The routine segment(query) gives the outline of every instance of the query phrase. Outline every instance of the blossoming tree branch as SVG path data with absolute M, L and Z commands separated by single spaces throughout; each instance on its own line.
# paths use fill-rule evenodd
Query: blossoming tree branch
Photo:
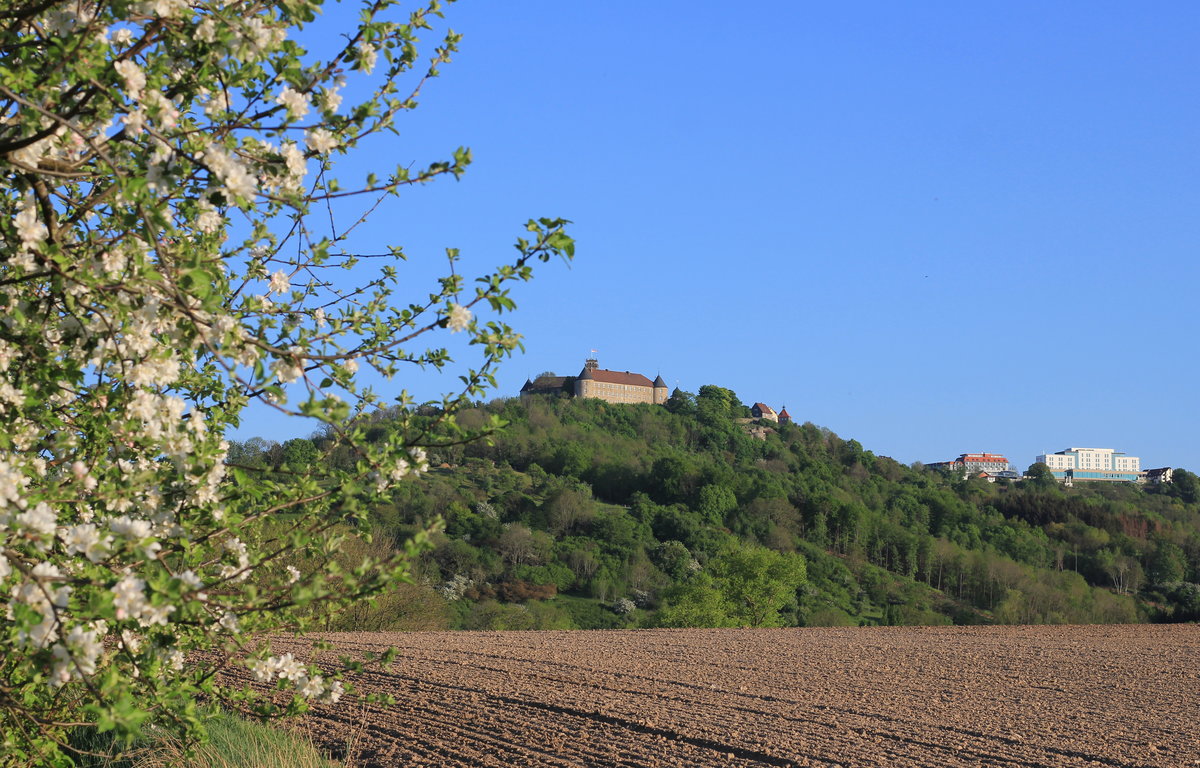
M 0 509 L 0 765 L 68 765 L 64 740 L 78 726 L 132 733 L 149 723 L 189 736 L 203 729 L 197 701 L 216 701 L 261 716 L 300 711 L 312 700 L 336 702 L 345 692 L 338 673 L 271 652 L 267 634 L 304 628 L 314 616 L 380 592 L 404 578 L 420 536 L 396 557 L 340 570 L 329 556 L 374 500 L 425 467 L 427 447 L 472 437 L 452 425 L 455 406 L 491 386 L 494 368 L 519 345 L 519 337 L 496 317 L 514 307 L 508 288 L 530 278 L 534 263 L 574 253 L 562 219 L 530 220 L 513 260 L 470 282 L 453 268 L 418 299 L 396 297 L 403 251 L 389 243 L 383 268 L 354 256 L 351 235 L 365 216 L 403 188 L 464 172 L 471 154 L 460 148 L 447 160 L 352 182 L 335 177 L 336 163 L 415 106 L 415 95 L 457 49 L 454 33 L 423 54 L 417 36 L 429 33 L 439 2 L 402 13 L 393 0 L 366 0 L 351 28 L 321 33 L 338 44 L 322 59 L 297 43 L 298 31 L 320 20 L 321 0 L 25 0 L 0 7 L 0 205 Z M 223 435 L 252 404 L 327 423 L 331 450 L 353 453 L 352 468 L 317 461 L 310 472 L 247 477 L 251 469 L 228 463 Z M 442 333 L 460 333 L 477 355 L 437 410 L 447 422 L 437 429 L 414 417 L 402 393 L 396 430 L 368 443 L 360 416 L 384 404 L 358 379 L 370 369 L 385 377 L 452 364 Z M 234 666 L 260 681 L 254 690 L 224 686 L 219 672 Z M 361 213 L 340 232 L 330 214 L 361 201 Z

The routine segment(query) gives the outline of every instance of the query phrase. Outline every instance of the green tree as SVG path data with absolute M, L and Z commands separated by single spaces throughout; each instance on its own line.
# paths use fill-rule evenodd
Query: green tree
M 689 415 L 695 413 L 696 406 L 694 394 L 683 391 L 677 387 L 672 392 L 665 405 L 666 409 L 672 414 Z
M 714 525 L 723 525 L 727 514 L 737 508 L 737 499 L 732 490 L 722 485 L 710 484 L 702 487 L 698 493 L 697 510 L 705 521 Z
M 697 411 L 702 421 L 709 423 L 717 423 L 722 424 L 731 419 L 748 415 L 747 409 L 743 406 L 735 393 L 731 390 L 714 385 L 705 385 L 700 387 L 696 400 Z
M 1038 462 L 1030 465 L 1025 474 L 1025 480 L 1032 486 L 1036 488 L 1056 488 L 1058 483 L 1049 466 L 1044 463 Z
M 1167 540 L 1159 538 L 1154 544 L 1154 548 L 1149 555 L 1146 572 L 1152 584 L 1164 584 L 1183 581 L 1186 571 L 1186 558 L 1182 549 L 1177 545 Z
M 738 622 L 731 614 L 731 606 L 726 595 L 718 586 L 714 578 L 708 574 L 699 574 L 694 578 L 668 590 L 663 594 L 664 604 L 658 613 L 656 622 L 659 626 L 681 628 L 724 627 L 738 626 Z
M 1200 501 L 1200 479 L 1192 472 L 1182 469 L 1175 469 L 1172 474 L 1172 488 L 1175 494 L 1187 504 L 1194 504 Z
M 728 602 L 730 615 L 741 625 L 754 627 L 777 626 L 780 621 L 780 612 L 795 599 L 797 590 L 806 580 L 806 565 L 802 556 L 792 553 L 781 553 L 758 546 L 735 544 L 718 558 L 712 568 L 714 578 L 719 589 Z
M 319 453 L 312 441 L 306 438 L 296 438 L 284 442 L 282 446 L 282 462 L 293 471 L 301 471 L 310 467 L 319 457 Z
M 694 561 L 692 554 L 685 545 L 678 541 L 671 540 L 660 543 L 651 553 L 651 558 L 655 565 L 673 581 L 679 582 L 684 580 L 692 573 Z

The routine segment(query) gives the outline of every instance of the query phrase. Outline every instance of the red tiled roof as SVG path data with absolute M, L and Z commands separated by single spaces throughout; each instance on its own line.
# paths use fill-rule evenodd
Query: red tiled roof
M 774 413 L 773 409 L 766 405 L 762 403 L 755 403 L 753 407 L 758 408 L 760 412 L 767 413 Z
M 593 380 L 600 382 L 623 385 L 640 386 L 649 388 L 653 388 L 653 382 L 643 375 L 634 373 L 612 371 L 601 369 L 591 369 L 591 373 Z

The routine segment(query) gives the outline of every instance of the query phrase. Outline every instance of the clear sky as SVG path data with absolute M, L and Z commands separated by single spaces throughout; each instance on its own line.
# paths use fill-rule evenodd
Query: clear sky
M 469 269 L 501 261 L 530 216 L 566 216 L 579 245 L 575 264 L 552 263 L 515 295 L 521 308 L 511 318 L 528 348 L 502 371 L 498 395 L 515 396 L 527 376 L 546 370 L 576 374 L 592 348 L 602 367 L 640 372 L 694 392 L 704 383 L 730 387 L 747 403 L 763 401 L 903 462 L 945 460 L 967 451 L 1002 452 L 1023 469 L 1040 453 L 1074 446 L 1109 447 L 1142 457 L 1144 466 L 1200 467 L 1196 293 L 1200 236 L 1200 5 L 1184 2 L 866 2 L 856 3 L 576 2 L 467 0 L 447 9 L 447 23 L 465 35 L 459 55 L 423 92 L 420 109 L 402 118 L 400 133 L 372 151 L 384 171 L 398 162 L 423 164 L 470 145 L 476 161 L 464 179 L 414 190 L 362 232 L 365 245 L 404 244 L 412 256 L 413 291 L 423 296 L 426 264 L 441 266 L 443 247 L 461 247 Z M 256 410 L 235 437 L 286 439 L 312 430 Z M 455 384 L 451 377 L 422 374 L 387 386 L 428 397 Z

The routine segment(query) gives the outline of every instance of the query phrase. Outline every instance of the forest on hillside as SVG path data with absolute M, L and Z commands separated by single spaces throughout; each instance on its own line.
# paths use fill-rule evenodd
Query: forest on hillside
M 676 390 L 665 407 L 544 396 L 492 401 L 458 413 L 457 423 L 468 430 L 506 423 L 491 439 L 430 448 L 430 472 L 397 488 L 389 503 L 368 510 L 376 538 L 342 548 L 347 563 L 391 549 L 439 517 L 445 524 L 418 561 L 416 584 L 330 621 L 330 627 L 512 629 L 665 626 L 843 626 L 876 624 L 1107 623 L 1200 620 L 1200 484 L 1194 474 L 1179 469 L 1173 483 L 1157 486 L 1095 483 L 1064 488 L 1039 467 L 1024 481 L 993 483 L 899 463 L 816 425 L 756 423 L 769 428 L 765 440 L 750 435 L 749 411 L 731 390 L 709 385 L 694 395 Z M 231 446 L 228 462 L 254 478 L 300 477 L 312 461 L 353 464 L 353 457 L 319 434 L 278 444 L 257 438 Z M 362 424 L 370 441 L 389 440 L 396 423 L 383 411 Z

